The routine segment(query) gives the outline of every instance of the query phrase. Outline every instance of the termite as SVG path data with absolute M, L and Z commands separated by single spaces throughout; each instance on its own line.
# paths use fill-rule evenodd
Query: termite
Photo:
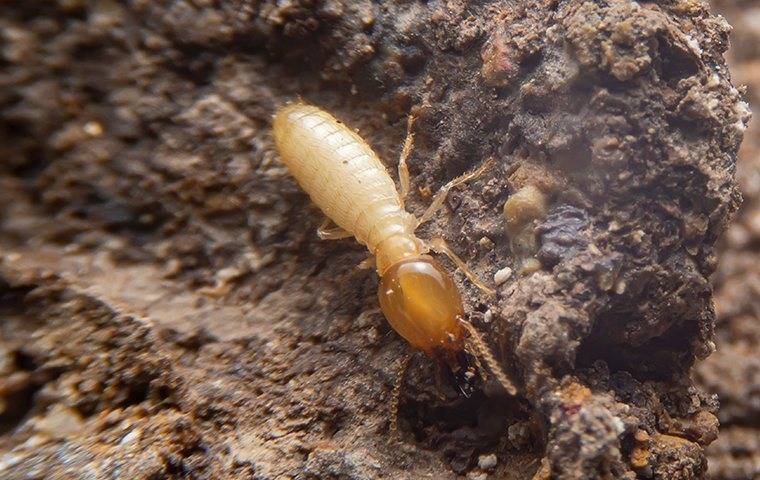
M 428 254 L 431 250 L 448 255 L 473 283 L 491 295 L 492 290 L 483 284 L 446 245 L 441 238 L 426 242 L 414 235 L 417 227 L 431 218 L 442 205 L 448 191 L 455 186 L 478 176 L 491 165 L 487 161 L 479 168 L 447 183 L 434 197 L 428 209 L 419 219 L 406 211 L 404 203 L 410 184 L 407 160 L 413 148 L 413 116 L 409 117 L 407 136 L 399 160 L 400 194 L 377 154 L 359 135 L 324 110 L 299 102 L 283 107 L 275 113 L 273 124 L 274 140 L 281 159 L 304 191 L 337 228 L 329 229 L 324 225 L 317 231 L 321 239 L 338 239 L 352 236 L 373 254 L 380 281 L 378 295 L 381 309 L 392 328 L 411 345 L 450 369 L 461 389 L 467 370 L 465 351 L 465 330 L 469 333 L 477 351 L 487 362 L 492 371 L 499 368 L 492 356 L 472 325 L 465 320 L 462 298 L 450 274 Z M 503 374 L 505 388 L 514 395 L 515 389 Z

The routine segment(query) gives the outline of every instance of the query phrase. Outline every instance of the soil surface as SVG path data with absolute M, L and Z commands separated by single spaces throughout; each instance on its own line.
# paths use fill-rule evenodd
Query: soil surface
M 717 478 L 751 478 L 758 459 L 758 271 L 756 258 L 760 243 L 756 139 L 746 144 L 738 184 L 737 152 L 751 116 L 747 96 L 756 95 L 734 85 L 724 57 L 729 46 L 729 23 L 698 0 L 667 1 L 8 0 L 0 7 L 0 476 L 3 478 L 196 479 L 700 479 L 707 476 L 707 454 Z M 378 308 L 375 271 L 355 268 L 368 254 L 352 240 L 320 242 L 314 232 L 323 219 L 279 162 L 270 137 L 271 115 L 278 106 L 302 98 L 327 110 L 360 131 L 393 172 L 409 113 L 416 115 L 415 150 L 409 162 L 413 191 L 406 208 L 421 215 L 439 186 L 493 158 L 494 164 L 485 174 L 449 194 L 443 211 L 419 232 L 422 238 L 443 237 L 479 277 L 498 289 L 495 297 L 486 296 L 457 272 L 467 314 L 518 386 L 518 396 L 507 396 L 491 376 L 484 375 L 468 399 L 441 378 L 435 363 L 416 353 L 387 324 Z M 719 6 L 734 13 L 742 36 L 732 52 L 736 82 L 757 85 L 758 22 L 745 4 Z M 529 241 L 518 246 L 506 231 L 503 204 L 526 185 L 538 188 L 548 198 L 547 210 L 527 227 Z M 390 398 L 401 364 L 413 354 L 402 386 L 396 434 Z M 739 184 L 748 197 L 736 223 L 728 225 L 742 203 Z M 718 267 L 716 307 L 710 278 Z

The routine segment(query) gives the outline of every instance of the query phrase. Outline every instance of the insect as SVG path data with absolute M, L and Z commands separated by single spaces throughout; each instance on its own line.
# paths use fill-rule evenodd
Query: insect
M 450 274 L 428 254 L 431 250 L 448 255 L 470 280 L 488 293 L 493 294 L 438 237 L 426 243 L 414 234 L 418 226 L 427 221 L 440 209 L 447 193 L 451 188 L 479 175 L 490 166 L 489 161 L 473 172 L 458 177 L 447 184 L 435 195 L 428 209 L 419 219 L 405 210 L 404 201 L 411 186 L 406 161 L 413 148 L 412 128 L 415 117 L 410 116 L 407 135 L 399 161 L 400 193 L 377 155 L 359 135 L 324 110 L 299 102 L 282 107 L 274 116 L 273 131 L 277 150 L 290 172 L 312 200 L 338 228 L 328 229 L 324 223 L 317 233 L 323 239 L 354 237 L 373 254 L 380 279 L 378 294 L 380 306 L 390 325 L 411 345 L 448 367 L 461 387 L 467 372 L 465 353 L 465 333 L 475 329 L 464 319 L 464 309 L 460 294 Z M 510 383 L 507 389 L 514 393 L 514 388 Z

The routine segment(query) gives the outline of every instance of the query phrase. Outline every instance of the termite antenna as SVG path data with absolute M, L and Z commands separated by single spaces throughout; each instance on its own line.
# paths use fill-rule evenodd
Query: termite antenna
M 483 384 L 486 384 L 488 380 L 488 372 L 484 369 L 479 356 L 475 350 L 471 342 L 466 341 L 464 346 L 466 351 L 471 358 L 473 358 L 474 365 L 478 373 Z
M 414 147 L 414 135 L 413 130 L 416 117 L 410 113 L 407 122 L 407 132 L 402 151 L 399 158 L 398 167 L 398 174 L 400 186 L 400 197 L 403 208 L 410 189 L 410 185 L 409 170 L 407 165 L 407 161 Z
M 431 249 L 436 252 L 446 255 L 467 278 L 478 288 L 489 296 L 493 296 L 497 293 L 495 290 L 487 286 L 476 274 L 472 272 L 462 259 L 450 248 L 443 238 L 439 237 L 435 237 L 428 241 L 428 243 Z
M 398 433 L 398 421 L 400 401 L 401 390 L 406 372 L 411 361 L 412 355 L 406 355 L 401 361 L 400 367 L 397 373 L 393 388 L 391 393 L 390 406 L 390 413 L 391 417 L 390 422 L 390 430 L 391 438 L 395 437 Z
M 517 389 L 508 377 L 496 360 L 490 348 L 488 347 L 479 331 L 468 321 L 460 318 L 460 322 L 468 332 L 470 336 L 472 344 L 476 351 L 488 366 L 494 376 L 504 389 L 511 395 L 516 395 Z
M 417 227 L 429 221 L 442 207 L 448 193 L 451 189 L 472 179 L 478 178 L 491 168 L 495 162 L 493 158 L 489 158 L 476 169 L 470 172 L 461 175 L 448 182 L 434 195 L 433 199 L 427 209 L 419 219 L 417 223 Z

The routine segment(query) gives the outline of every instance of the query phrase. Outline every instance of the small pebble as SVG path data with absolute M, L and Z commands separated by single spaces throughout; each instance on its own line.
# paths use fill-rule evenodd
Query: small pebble
M 498 270 L 494 275 L 494 281 L 498 286 L 506 282 L 512 274 L 512 269 L 508 267 Z
M 104 132 L 103 127 L 100 123 L 94 121 L 90 121 L 85 124 L 83 128 L 84 132 L 88 135 L 92 137 L 97 137 L 101 136 Z
M 493 241 L 489 238 L 484 236 L 479 241 L 479 245 L 482 247 L 487 250 L 491 250 L 493 249 L 495 245 Z
M 480 469 L 486 470 L 490 470 L 497 466 L 497 458 L 495 454 L 488 454 L 486 455 L 480 455 L 478 459 L 478 465 Z
M 139 441 L 143 431 L 139 428 L 135 428 L 128 433 L 123 437 L 119 443 L 120 446 L 123 446 L 133 442 Z

